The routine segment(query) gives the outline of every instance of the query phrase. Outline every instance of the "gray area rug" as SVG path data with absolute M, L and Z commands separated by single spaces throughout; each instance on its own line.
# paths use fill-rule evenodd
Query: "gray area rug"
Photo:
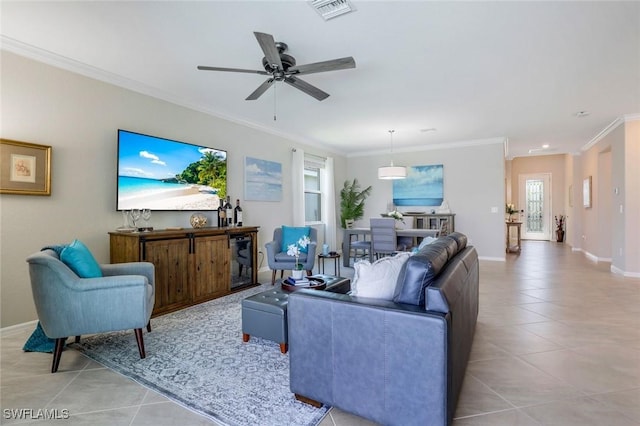
M 83 338 L 80 344 L 70 345 L 94 360 L 158 392 L 179 403 L 220 423 L 236 426 L 247 425 L 317 425 L 329 410 L 325 407 L 318 409 L 297 401 L 289 389 L 289 354 L 282 354 L 277 343 L 253 337 L 246 343 L 242 343 L 241 320 L 241 299 L 273 287 L 269 283 L 264 285 L 152 319 L 152 333 L 144 332 L 146 359 L 140 359 L 133 331 L 109 333 Z

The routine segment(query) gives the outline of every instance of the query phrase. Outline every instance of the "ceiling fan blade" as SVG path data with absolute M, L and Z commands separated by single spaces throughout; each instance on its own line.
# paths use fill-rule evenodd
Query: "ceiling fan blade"
M 284 69 L 283 68 L 279 53 L 272 35 L 258 32 L 254 32 L 254 34 L 269 63 L 276 66 L 280 70 Z
M 265 75 L 269 75 L 266 71 L 258 70 L 252 70 L 232 68 L 217 67 L 203 66 L 197 66 L 197 70 L 215 71 L 234 72 L 247 73 Z
M 288 71 L 298 75 L 307 74 L 353 68 L 356 68 L 355 60 L 351 56 L 332 60 L 290 67 Z
M 284 81 L 290 85 L 298 89 L 320 101 L 325 99 L 331 95 L 310 84 L 302 80 L 292 76 L 284 78 Z
M 268 79 L 263 83 L 252 93 L 244 100 L 255 100 L 259 98 L 263 93 L 271 87 L 275 80 L 275 79 L 271 78 L 269 79 Z

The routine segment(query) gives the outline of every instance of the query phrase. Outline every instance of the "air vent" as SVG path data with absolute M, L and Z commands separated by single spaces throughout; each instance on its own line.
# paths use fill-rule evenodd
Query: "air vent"
M 328 20 L 342 15 L 351 12 L 355 10 L 355 9 L 349 0 L 312 0 L 310 3 L 313 8 L 318 12 L 323 19 Z

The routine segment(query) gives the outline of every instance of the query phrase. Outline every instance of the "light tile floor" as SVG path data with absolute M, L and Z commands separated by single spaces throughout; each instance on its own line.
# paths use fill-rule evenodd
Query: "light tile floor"
M 521 255 L 509 254 L 506 262 L 481 261 L 480 312 L 471 358 L 456 412 L 455 426 L 480 425 L 494 426 L 565 425 L 640 425 L 640 279 L 624 278 L 610 273 L 608 264 L 595 264 L 562 243 L 524 241 Z M 211 423 L 202 417 L 71 350 L 64 351 L 58 374 L 49 374 L 51 354 L 24 353 L 20 350 L 33 328 L 29 326 L 22 329 L 3 330 L 0 340 L 0 388 L 1 424 L 21 423 L 91 425 L 202 425 Z M 73 415 L 67 420 L 48 420 L 19 421 L 8 418 L 6 409 L 21 408 L 38 409 L 64 407 Z M 335 409 L 322 421 L 321 426 L 366 426 L 374 423 Z M 354 270 L 342 268 L 343 275 L 347 276 Z M 270 279 L 270 274 L 260 278 Z

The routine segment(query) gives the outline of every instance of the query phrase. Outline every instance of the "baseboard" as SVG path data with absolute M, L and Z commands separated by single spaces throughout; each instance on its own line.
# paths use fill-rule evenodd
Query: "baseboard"
M 506 258 L 504 257 L 495 257 L 479 256 L 478 258 L 479 260 L 488 261 L 493 261 L 506 262 Z
M 640 272 L 628 272 L 621 269 L 612 265 L 611 265 L 610 269 L 612 273 L 626 277 L 636 278 L 640 278 Z
M 584 253 L 587 258 L 588 259 L 596 263 L 598 262 L 598 257 L 591 253 L 586 251 L 584 251 Z
M 21 332 L 25 330 L 32 330 L 36 327 L 38 320 L 31 321 L 6 327 L 0 328 L 0 335 L 6 335 Z
M 640 278 L 640 272 L 631 272 L 625 271 L 611 264 L 610 269 L 612 273 L 626 277 L 636 278 Z M 582 251 L 588 259 L 596 263 L 603 262 L 611 263 L 613 258 L 600 258 L 593 254 L 585 251 L 579 248 L 571 249 L 574 251 Z

